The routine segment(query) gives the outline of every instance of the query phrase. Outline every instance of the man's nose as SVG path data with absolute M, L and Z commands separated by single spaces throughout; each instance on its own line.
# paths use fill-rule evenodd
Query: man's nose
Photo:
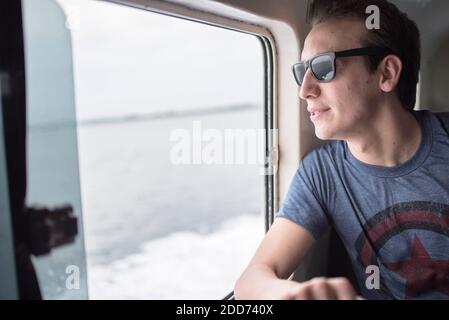
M 313 75 L 310 69 L 308 69 L 305 74 L 303 80 L 302 84 L 300 88 L 300 92 L 299 94 L 300 98 L 304 100 L 311 99 L 318 97 L 320 94 L 320 88 L 318 82 L 314 76 Z

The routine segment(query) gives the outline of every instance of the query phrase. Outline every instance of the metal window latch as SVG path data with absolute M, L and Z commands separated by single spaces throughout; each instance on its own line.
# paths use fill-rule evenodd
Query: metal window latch
M 54 248 L 67 244 L 73 243 L 78 232 L 78 221 L 73 212 L 73 209 L 71 205 L 63 205 L 51 209 L 44 207 L 35 206 L 26 208 L 25 212 L 26 220 L 27 246 L 29 251 L 36 256 L 47 254 Z
M 266 159 L 265 168 L 265 174 L 268 175 L 274 175 L 277 173 L 279 160 L 279 154 L 278 147 L 273 147 L 268 150 L 268 151 Z

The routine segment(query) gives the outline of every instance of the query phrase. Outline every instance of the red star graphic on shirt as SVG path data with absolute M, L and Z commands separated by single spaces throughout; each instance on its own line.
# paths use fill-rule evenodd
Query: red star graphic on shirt
M 449 296 L 449 260 L 440 260 L 432 259 L 417 236 L 414 236 L 411 256 L 408 260 L 395 263 L 384 263 L 385 267 L 406 279 L 406 299 L 412 299 L 423 293 L 434 291 L 437 291 L 445 294 Z

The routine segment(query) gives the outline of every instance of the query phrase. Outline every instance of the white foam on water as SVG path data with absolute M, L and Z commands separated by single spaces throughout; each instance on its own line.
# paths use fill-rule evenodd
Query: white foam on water
M 204 234 L 189 232 L 177 232 L 166 237 L 147 242 L 141 245 L 141 252 L 113 262 L 107 265 L 95 265 L 89 266 L 89 293 L 90 299 L 220 299 L 233 290 L 233 285 L 252 257 L 264 234 L 262 219 L 261 215 L 242 215 L 224 223 L 220 229 L 210 234 Z

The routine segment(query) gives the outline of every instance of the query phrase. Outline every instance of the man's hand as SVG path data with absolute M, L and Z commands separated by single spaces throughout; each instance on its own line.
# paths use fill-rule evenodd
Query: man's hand
M 302 282 L 301 283 L 292 281 L 288 281 L 288 285 L 284 282 L 283 290 L 285 290 L 279 299 L 298 300 L 363 300 L 363 298 L 357 295 L 351 283 L 345 278 L 327 278 L 321 277 L 319 278 L 314 278 L 308 281 Z

